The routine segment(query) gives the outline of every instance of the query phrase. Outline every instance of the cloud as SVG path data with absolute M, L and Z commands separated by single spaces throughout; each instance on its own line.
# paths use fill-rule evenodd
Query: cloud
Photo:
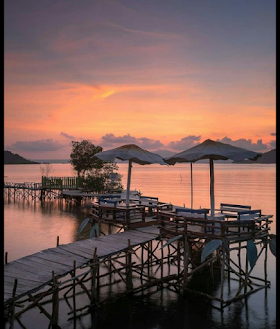
M 190 148 L 194 146 L 200 141 L 201 137 L 202 136 L 198 136 L 190 135 L 183 138 L 179 141 L 173 141 L 168 144 L 168 148 L 169 147 L 176 150 L 184 150 Z
M 163 144 L 158 140 L 151 139 L 144 137 L 140 137 L 142 138 L 138 138 L 138 140 L 137 144 L 139 145 L 140 142 L 140 146 L 145 149 L 156 149 L 163 146 Z
M 270 145 L 271 148 L 274 149 L 276 148 L 276 140 L 271 140 Z
M 269 135 L 273 136 L 276 136 L 276 133 L 272 133 Z
M 46 152 L 52 151 L 56 151 L 64 148 L 66 145 L 60 143 L 51 139 L 41 139 L 43 140 L 29 141 L 18 141 L 12 144 L 9 148 L 9 149 L 13 150 L 26 151 L 39 152 L 43 152 L 48 151 Z
M 233 140 L 230 138 L 227 137 L 227 136 L 221 139 L 217 139 L 217 141 L 230 144 L 234 146 L 235 146 L 247 149 L 258 152 L 267 151 L 268 149 L 268 145 L 263 143 L 262 140 L 263 139 L 257 140 L 257 143 L 253 143 L 251 139 L 246 139 L 242 138 L 237 140 Z
M 163 146 L 163 144 L 158 140 L 151 139 L 146 137 L 143 137 L 137 138 L 129 134 L 121 136 L 115 136 L 115 135 L 111 133 L 105 135 L 101 137 L 101 145 L 104 147 L 108 147 L 112 146 L 116 147 L 125 144 L 135 144 L 145 149 L 155 149 Z
M 107 134 L 101 137 L 101 145 L 104 146 L 111 146 L 115 144 L 127 144 L 134 143 L 138 140 L 134 137 L 130 136 L 130 134 L 125 135 L 121 136 L 115 136 L 114 134 L 110 133 L 111 134 Z
M 61 132 L 60 135 L 66 138 L 72 140 L 70 141 L 75 140 L 76 140 L 79 139 L 74 136 L 66 134 L 68 133 Z

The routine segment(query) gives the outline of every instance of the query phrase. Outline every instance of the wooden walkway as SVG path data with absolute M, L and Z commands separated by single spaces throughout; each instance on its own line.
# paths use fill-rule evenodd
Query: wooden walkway
M 37 291 L 41 289 L 52 282 L 52 271 L 55 271 L 55 275 L 61 277 L 65 276 L 73 270 L 73 262 L 76 261 L 76 267 L 78 268 L 92 261 L 95 248 L 97 248 L 97 255 L 99 259 L 105 257 L 119 253 L 128 249 L 128 239 L 130 239 L 130 246 L 133 247 L 150 241 L 156 239 L 159 235 L 159 229 L 153 226 L 149 227 L 117 233 L 90 239 L 82 240 L 67 244 L 62 244 L 55 248 L 50 248 L 22 258 L 16 260 L 4 265 L 4 303 L 9 302 L 12 297 L 14 282 L 17 279 L 16 299 Z

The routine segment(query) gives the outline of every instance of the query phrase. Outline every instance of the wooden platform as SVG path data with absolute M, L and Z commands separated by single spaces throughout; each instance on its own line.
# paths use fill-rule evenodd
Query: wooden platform
M 55 271 L 55 275 L 61 277 L 66 275 L 73 270 L 73 262 L 76 261 L 76 267 L 78 268 L 92 261 L 94 251 L 97 247 L 97 254 L 98 258 L 106 257 L 128 249 L 128 238 L 132 247 L 139 245 L 155 239 L 159 236 L 159 228 L 150 225 L 149 227 L 141 228 L 120 233 L 103 236 L 96 238 L 88 239 L 60 245 L 55 248 L 50 248 L 22 258 L 16 260 L 4 265 L 4 303 L 8 302 L 11 298 L 15 279 L 18 279 L 16 294 L 16 299 L 37 291 L 41 289 L 52 281 L 52 271 Z

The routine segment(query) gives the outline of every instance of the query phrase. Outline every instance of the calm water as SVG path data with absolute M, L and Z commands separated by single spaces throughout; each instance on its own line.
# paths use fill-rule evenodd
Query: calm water
M 124 299 L 115 304 L 105 307 L 97 314 L 95 319 L 86 316 L 77 321 L 76 328 L 115 328 L 117 322 L 121 323 L 121 328 L 149 328 L 153 329 L 182 328 L 248 328 L 252 329 L 274 328 L 276 323 L 276 259 L 268 250 L 268 278 L 271 282 L 271 288 L 254 293 L 246 299 L 232 304 L 226 308 L 223 313 L 211 307 L 207 301 L 196 302 L 192 296 L 180 296 L 169 291 L 165 290 L 148 297 L 143 296 Z M 4 251 L 8 251 L 8 261 L 16 259 L 56 245 L 56 239 L 59 234 L 61 244 L 68 243 L 89 237 L 87 231 L 77 238 L 77 230 L 82 220 L 87 217 L 89 207 L 75 207 L 56 201 L 39 202 L 25 201 L 8 202 L 4 197 Z M 220 202 L 250 205 L 255 209 L 261 209 L 263 214 L 273 214 L 273 223 L 271 227 L 271 233 L 276 233 L 276 165 L 246 164 L 224 164 L 216 163 L 215 168 L 215 204 L 218 209 Z M 146 196 L 156 196 L 161 201 L 189 207 L 191 202 L 190 193 L 190 164 L 177 164 L 173 166 L 148 165 L 142 166 L 134 164 L 132 170 L 131 188 L 139 190 Z M 209 166 L 205 164 L 193 164 L 193 174 L 194 208 L 210 207 L 209 186 Z M 10 182 L 41 182 L 41 176 L 40 165 L 4 165 L 4 180 Z M 24 319 L 24 324 L 29 328 L 47 328 L 48 322 L 37 310 L 29 312 L 28 317 Z M 53 168 L 52 176 L 74 176 L 70 164 L 52 164 Z M 121 163 L 118 170 L 123 176 L 123 186 L 126 188 L 127 164 Z M 73 328 L 73 323 L 60 318 L 61 328 Z M 261 264 L 257 263 L 252 274 L 263 273 Z M 21 328 L 16 324 L 15 328 Z

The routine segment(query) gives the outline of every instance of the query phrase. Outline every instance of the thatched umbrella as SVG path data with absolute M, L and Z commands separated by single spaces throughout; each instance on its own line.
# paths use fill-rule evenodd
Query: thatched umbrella
M 129 145 L 124 145 L 110 150 L 98 153 L 93 155 L 104 161 L 108 161 L 113 162 L 117 159 L 124 161 L 128 160 L 128 173 L 127 182 L 126 201 L 126 205 L 130 204 L 129 203 L 130 186 L 131 180 L 131 172 L 132 162 L 142 165 L 157 163 L 163 165 L 167 165 L 167 164 L 160 155 L 145 150 L 134 144 L 127 144 Z
M 204 159 L 209 159 L 210 167 L 210 193 L 211 215 L 212 217 L 214 214 L 215 205 L 214 198 L 214 160 L 226 160 L 230 159 L 234 161 L 241 161 L 245 159 L 256 160 L 263 154 L 258 153 L 228 144 L 207 139 L 203 143 L 198 144 L 191 148 L 164 159 L 168 164 L 173 165 L 178 162 L 190 162 L 192 163 Z

